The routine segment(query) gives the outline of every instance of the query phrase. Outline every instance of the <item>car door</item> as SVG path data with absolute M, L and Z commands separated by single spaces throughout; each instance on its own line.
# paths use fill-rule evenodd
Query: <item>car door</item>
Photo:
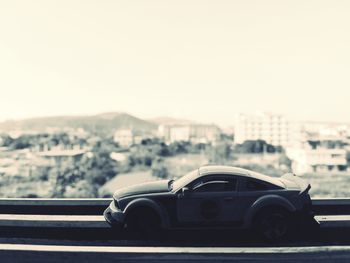
M 237 203 L 237 179 L 235 176 L 211 175 L 199 179 L 187 186 L 188 190 L 184 194 L 180 191 L 177 196 L 177 213 L 179 224 L 197 224 L 201 223 L 209 225 L 222 225 L 226 223 L 231 223 L 237 219 L 237 213 L 236 209 Z

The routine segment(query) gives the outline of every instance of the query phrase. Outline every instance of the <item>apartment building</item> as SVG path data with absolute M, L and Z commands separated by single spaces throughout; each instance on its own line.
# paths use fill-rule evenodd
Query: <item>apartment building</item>
M 178 141 L 188 141 L 194 143 L 202 143 L 206 144 L 210 143 L 215 144 L 219 140 L 221 132 L 219 128 L 215 125 L 207 124 L 186 124 L 184 125 L 160 125 L 158 131 L 159 136 L 164 139 L 168 143 L 172 143 Z
M 236 116 L 234 128 L 235 130 L 235 143 L 240 144 L 248 140 L 263 140 L 272 145 L 277 146 L 286 146 L 289 144 L 290 130 L 290 125 L 288 120 L 282 115 L 280 115 L 262 112 L 258 112 L 254 114 L 239 114 Z
M 299 131 L 299 139 L 294 141 L 292 145 L 285 150 L 288 156 L 292 161 L 292 167 L 294 172 L 302 174 L 307 173 L 317 173 L 321 172 L 330 173 L 338 173 L 347 171 L 347 157 L 346 159 L 347 152 L 344 146 L 344 137 L 342 137 L 333 133 L 329 133 L 325 136 L 323 132 L 316 133 L 304 130 Z
M 117 143 L 122 147 L 127 148 L 135 144 L 141 144 L 144 139 L 156 138 L 155 137 L 155 136 L 152 132 L 147 133 L 140 131 L 139 131 L 132 129 L 124 128 L 126 129 L 119 129 L 115 131 L 114 135 L 113 140 Z
M 120 145 L 122 147 L 128 147 L 134 144 L 134 139 L 135 135 L 132 129 L 118 129 L 114 134 L 114 141 Z
M 287 153 L 288 157 L 292 160 L 292 167 L 294 172 L 302 174 L 308 173 L 321 172 L 346 172 L 347 170 L 346 149 L 338 149 L 320 148 L 322 147 L 314 149 L 310 148 L 301 148 L 287 149 Z

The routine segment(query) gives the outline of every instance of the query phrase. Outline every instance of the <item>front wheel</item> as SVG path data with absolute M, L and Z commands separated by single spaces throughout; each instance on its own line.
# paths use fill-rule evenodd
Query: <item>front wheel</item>
M 154 238 L 158 239 L 160 235 L 161 229 L 161 222 L 159 217 L 156 213 L 156 212 L 151 209 L 147 208 L 138 208 L 128 214 L 126 220 L 126 225 L 128 230 L 135 234 L 138 234 L 149 239 L 153 239 Z
M 266 240 L 271 241 L 278 241 L 286 238 L 290 232 L 291 226 L 289 213 L 282 209 L 267 209 L 267 210 L 260 212 L 254 221 L 254 227 L 258 234 Z

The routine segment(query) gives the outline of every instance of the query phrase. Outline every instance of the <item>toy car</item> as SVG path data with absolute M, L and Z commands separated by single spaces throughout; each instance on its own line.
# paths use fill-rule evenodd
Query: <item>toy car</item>
M 304 216 L 312 216 L 311 209 L 311 200 L 308 192 L 311 186 L 302 179 L 292 174 L 287 174 L 278 179 L 248 170 L 229 166 L 205 166 L 191 172 L 176 180 L 161 180 L 122 188 L 114 193 L 113 200 L 105 211 L 104 216 L 107 222 L 114 226 L 121 226 L 130 229 L 150 234 L 163 229 L 186 228 L 253 228 L 262 236 L 269 240 L 278 240 L 284 238 L 290 231 L 293 224 L 298 222 L 297 218 Z

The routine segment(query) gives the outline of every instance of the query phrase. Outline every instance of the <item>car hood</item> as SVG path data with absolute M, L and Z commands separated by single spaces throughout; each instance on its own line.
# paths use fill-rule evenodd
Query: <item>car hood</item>
M 116 191 L 113 196 L 114 199 L 118 199 L 129 196 L 136 195 L 145 194 L 158 193 L 169 192 L 169 187 L 168 185 L 170 180 L 158 180 L 160 181 L 156 181 L 144 183 L 122 188 Z

